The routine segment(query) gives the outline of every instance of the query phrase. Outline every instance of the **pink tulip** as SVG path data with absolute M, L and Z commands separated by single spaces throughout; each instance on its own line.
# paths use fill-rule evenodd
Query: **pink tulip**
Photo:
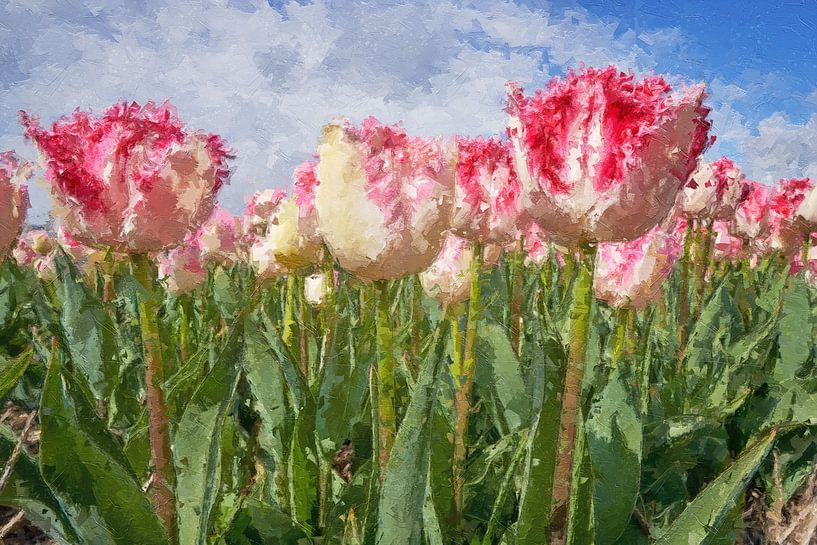
M 705 96 L 703 85 L 693 86 L 681 97 L 670 96 L 671 88 L 661 77 L 650 76 L 636 82 L 633 75 L 620 73 L 613 66 L 603 69 L 588 68 L 577 75 L 571 71 L 565 79 L 554 78 L 532 97 L 525 97 L 519 84 L 511 83 L 508 109 L 510 116 L 508 132 L 515 149 L 515 166 L 522 185 L 523 202 L 530 216 L 555 238 L 570 246 L 586 242 L 629 240 L 639 237 L 664 219 L 675 202 L 678 193 L 694 168 L 698 157 L 708 144 L 708 109 L 701 104 Z
M 202 251 L 197 239 L 191 237 L 184 244 L 171 249 L 158 257 L 158 267 L 159 279 L 165 282 L 168 292 L 176 294 L 184 294 L 192 292 L 207 279 L 207 271 L 201 259 Z
M 280 189 L 266 189 L 262 191 L 254 193 L 246 208 L 242 222 L 247 230 L 256 233 L 263 234 L 270 219 L 286 197 L 286 192 Z
M 56 245 L 46 230 L 27 230 L 18 240 L 16 246 L 12 251 L 12 255 L 17 265 L 22 267 L 31 265 L 37 259 L 45 256 L 49 254 L 55 249 Z
M 108 246 L 128 253 L 149 253 L 179 244 L 189 232 L 194 231 L 211 213 L 218 190 L 228 178 L 227 160 L 231 158 L 221 139 L 215 135 L 187 130 L 178 117 L 175 108 L 166 103 L 158 106 L 151 102 L 142 107 L 135 103 L 122 102 L 112 106 L 100 117 L 79 111 L 54 123 L 50 131 L 41 127 L 36 117 L 20 112 L 26 135 L 36 143 L 46 160 L 55 212 L 68 232 L 79 241 L 89 245 Z
M 744 195 L 736 209 L 734 221 L 736 234 L 747 239 L 754 239 L 768 228 L 768 210 L 771 191 L 769 187 L 757 182 L 746 180 L 744 184 Z
M 744 176 L 740 168 L 735 165 L 733 161 L 724 157 L 711 163 L 701 159 L 696 170 L 692 174 L 679 195 L 680 205 L 684 214 L 690 217 L 713 219 L 727 219 L 733 215 L 743 193 L 743 182 Z
M 806 190 L 805 197 L 796 209 L 796 220 L 800 228 L 805 232 L 809 232 L 817 229 L 817 187 L 813 186 Z M 803 181 L 808 180 L 809 184 L 811 181 L 806 177 Z
M 531 223 L 526 232 L 524 240 L 524 248 L 526 255 L 526 264 L 534 264 L 540 267 L 550 257 L 550 244 L 544 232 L 539 225 L 535 223 Z
M 519 182 L 513 167 L 512 147 L 496 138 L 483 139 L 479 137 L 475 139 L 457 138 L 458 156 L 456 172 L 455 198 L 452 221 L 452 229 L 464 238 L 483 243 L 490 242 L 505 243 L 515 240 L 517 233 L 516 224 L 520 211 L 519 195 L 520 191 Z
M 365 280 L 392 279 L 419 272 L 429 267 L 439 252 L 450 220 L 454 185 L 454 154 L 439 140 L 409 137 L 401 127 L 385 125 L 368 117 L 360 128 L 353 127 L 345 119 L 325 126 L 319 150 L 318 180 L 314 204 L 317 211 L 319 231 L 333 255 L 343 267 Z
M 471 275 L 471 266 L 473 259 L 473 245 L 467 240 L 450 233 L 446 238 L 441 251 L 430 267 L 419 275 L 421 284 L 425 292 L 443 305 L 453 305 L 468 299 L 470 294 Z
M 812 288 L 817 288 L 817 246 L 811 246 L 807 255 L 807 263 L 805 275 L 805 282 Z
M 681 249 L 676 238 L 659 227 L 655 227 L 646 234 L 632 241 L 600 244 L 597 252 L 594 276 L 594 289 L 597 298 L 605 301 L 614 307 L 643 309 L 661 297 L 663 281 L 670 276 Z
M 24 182 L 32 176 L 32 165 L 28 162 L 20 162 L 13 151 L 0 152 L 0 259 L 5 256 L 14 245 L 21 231 L 29 204 L 27 188 Z
M 221 263 L 228 266 L 243 259 L 245 252 L 243 241 L 243 229 L 241 223 L 241 218 L 235 216 L 217 204 L 211 215 L 200 227 L 195 236 L 200 246 L 203 259 L 207 262 Z
M 804 240 L 803 233 L 795 222 L 797 218 L 797 210 L 804 201 L 808 193 L 813 189 L 814 185 L 808 178 L 781 179 L 769 198 L 768 215 L 769 228 L 767 234 L 757 241 L 767 252 L 776 251 L 788 256 L 801 252 Z
M 719 220 L 714 222 L 713 227 L 713 233 L 712 250 L 713 256 L 716 260 L 729 261 L 733 261 L 741 259 L 744 253 L 744 246 L 743 239 L 732 234 L 732 226 L 728 221 Z

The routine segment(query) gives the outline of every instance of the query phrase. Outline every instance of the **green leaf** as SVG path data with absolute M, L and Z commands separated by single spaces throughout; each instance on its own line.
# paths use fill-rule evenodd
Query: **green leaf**
M 511 432 L 529 425 L 531 406 L 520 364 L 515 354 L 505 331 L 498 323 L 482 323 L 478 332 L 476 346 L 477 359 L 476 382 L 478 387 L 487 394 L 490 393 L 497 403 L 498 417 L 503 423 L 507 423 L 507 430 Z M 501 430 L 506 428 L 501 426 Z
M 241 333 L 243 329 L 239 323 L 230 336 L 216 363 L 194 394 L 181 417 L 174 436 L 174 460 L 177 478 L 176 492 L 180 544 L 195 544 L 206 545 L 211 512 L 220 487 L 222 458 L 221 449 L 221 437 L 224 420 L 232 402 L 238 382 L 243 346 Z
M 12 359 L 8 359 L 0 355 L 0 398 L 3 398 L 18 382 L 28 368 L 33 358 L 33 350 L 28 350 Z
M 135 477 L 117 439 L 107 430 L 94 411 L 86 395 L 81 376 L 63 369 L 60 350 L 55 350 L 50 365 L 43 390 L 40 410 L 41 436 L 40 455 L 41 473 L 51 489 L 63 499 L 69 514 L 86 542 L 95 544 L 168 544 L 167 536 Z
M 400 545 L 421 544 L 423 535 L 423 513 L 427 490 L 430 455 L 430 446 L 436 401 L 443 358 L 445 353 L 448 327 L 448 320 L 442 320 L 435 334 L 434 348 L 421 369 L 404 418 L 396 436 L 386 470 L 379 503 L 377 544 Z
M 808 360 L 811 353 L 813 338 L 812 322 L 808 291 L 806 286 L 800 277 L 791 278 L 791 286 L 784 295 L 782 315 L 780 321 L 778 338 L 780 358 L 774 370 L 774 376 L 782 383 L 789 381 L 797 381 L 797 376 L 802 367 Z
M 61 254 L 55 260 L 57 271 L 57 293 L 62 306 L 59 313 L 61 325 L 65 338 L 65 347 L 75 368 L 84 374 L 93 393 L 97 400 L 107 400 L 118 382 L 119 364 L 117 360 L 116 332 L 111 318 L 103 307 L 102 303 L 80 279 L 75 266 L 65 254 Z
M 6 484 L 0 495 L 0 504 L 25 511 L 28 520 L 55 539 L 70 543 L 80 543 L 79 538 L 59 501 L 48 487 L 41 477 L 36 459 L 29 454 L 27 449 L 23 448 Z M 18 440 L 17 436 L 8 426 L 0 424 L 0 459 L 8 460 Z
M 773 446 L 777 433 L 773 430 L 763 436 L 748 448 L 743 453 L 727 470 L 722 473 L 693 500 L 658 539 L 657 545 L 700 545 L 706 543 L 718 534 L 721 523 L 734 507 L 739 496 L 755 473 Z
M 562 392 L 566 360 L 566 356 L 562 345 L 554 339 L 544 341 L 544 362 L 538 365 L 544 365 L 545 387 L 543 402 L 528 441 L 517 528 L 518 544 L 523 545 L 532 545 L 541 543 L 548 538 L 551 516 L 551 503 L 559 428 L 560 396 Z
M 573 455 L 574 456 L 568 512 L 566 545 L 583 545 L 596 542 L 594 536 L 595 532 L 594 521 L 595 512 L 594 499 L 594 487 L 595 481 L 592 474 L 592 468 L 583 415 L 579 413 L 577 421 Z
M 305 533 L 287 516 L 274 506 L 249 498 L 234 520 L 231 529 L 224 537 L 227 545 L 249 545 L 280 544 L 305 545 L 309 542 Z
M 640 400 L 633 386 L 634 380 L 619 366 L 611 369 L 608 382 L 597 401 L 593 405 L 586 426 L 589 451 L 592 462 L 595 524 L 596 545 L 612 545 L 623 531 L 632 513 L 639 490 L 641 470 L 642 435 L 639 404 Z

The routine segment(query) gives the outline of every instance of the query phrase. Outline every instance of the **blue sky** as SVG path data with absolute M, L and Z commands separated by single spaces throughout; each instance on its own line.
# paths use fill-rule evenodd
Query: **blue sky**
M 119 99 L 171 99 L 190 126 L 221 133 L 236 150 L 235 174 L 220 200 L 237 212 L 255 189 L 289 185 L 292 168 L 313 152 L 322 125 L 340 113 L 358 121 L 369 113 L 389 121 L 402 120 L 410 131 L 420 134 L 490 134 L 504 131 L 503 84 L 508 78 L 522 81 L 529 90 L 571 66 L 616 64 L 623 69 L 667 73 L 673 83 L 706 81 L 718 141 L 709 155 L 729 154 L 739 160 L 750 177 L 770 183 L 782 177 L 808 175 L 817 178 L 817 0 L 794 2 L 725 2 L 721 1 L 627 2 L 622 0 L 480 1 L 436 0 L 401 2 L 219 0 L 210 2 L 158 0 L 6 0 L 0 3 L 0 149 L 13 149 L 34 159 L 34 148 L 21 140 L 15 112 L 24 108 L 50 121 L 79 107 L 99 110 Z M 33 188 L 33 221 L 42 221 L 48 214 L 47 189 Z

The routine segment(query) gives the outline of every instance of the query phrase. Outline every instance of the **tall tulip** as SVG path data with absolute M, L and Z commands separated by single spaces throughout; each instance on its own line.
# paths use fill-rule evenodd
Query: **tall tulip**
M 340 120 L 325 126 L 319 151 L 318 180 L 314 203 L 318 216 L 318 228 L 329 248 L 341 266 L 363 279 L 372 281 L 398 278 L 425 270 L 439 253 L 450 220 L 454 181 L 454 155 L 441 140 L 409 137 L 400 126 L 385 125 L 370 117 L 365 120 L 360 128 L 354 127 L 346 120 Z
M 286 192 L 280 189 L 266 189 L 254 193 L 250 201 L 247 205 L 242 222 L 246 229 L 254 234 L 264 234 L 270 218 L 278 208 L 283 200 L 286 198 Z
M 0 152 L 0 258 L 4 257 L 11 250 L 20 234 L 25 220 L 26 212 L 29 206 L 27 187 L 24 182 L 32 176 L 32 165 L 28 162 L 21 162 L 13 151 Z
M 649 76 L 639 81 L 611 66 L 604 69 L 588 68 L 577 75 L 572 71 L 563 79 L 556 78 L 532 97 L 526 97 L 518 83 L 509 84 L 509 134 L 515 150 L 515 164 L 528 214 L 556 239 L 572 246 L 586 242 L 630 240 L 642 235 L 666 217 L 680 189 L 695 167 L 698 156 L 705 149 L 710 123 L 706 120 L 709 110 L 701 104 L 706 95 L 702 85 L 693 86 L 680 96 L 670 95 L 671 87 L 659 76 Z
M 732 160 L 724 157 L 711 163 L 701 159 L 696 170 L 692 173 L 679 196 L 681 209 L 686 216 L 695 218 L 718 219 L 727 219 L 733 215 L 743 193 L 743 184 L 744 176 L 740 168 Z
M 71 236 L 88 245 L 109 247 L 130 255 L 133 274 L 142 287 L 139 297 L 139 313 L 145 357 L 147 401 L 151 461 L 154 471 L 152 493 L 155 510 L 173 542 L 177 539 L 174 487 L 175 476 L 170 445 L 168 412 L 162 387 L 164 380 L 158 320 L 159 299 L 154 290 L 156 275 L 147 255 L 178 245 L 211 214 L 218 191 L 229 176 L 227 162 L 230 156 L 222 140 L 216 135 L 188 130 L 179 118 L 174 107 L 167 103 L 159 105 L 149 102 L 142 107 L 135 103 L 120 102 L 97 116 L 80 110 L 54 123 L 50 130 L 42 127 L 36 117 L 19 112 L 26 136 L 35 142 L 47 165 L 46 177 L 50 181 L 54 213 Z
M 613 307 L 622 308 L 644 309 L 659 298 L 662 292 L 663 281 L 668 278 L 680 253 L 681 247 L 676 237 L 657 226 L 649 232 L 635 240 L 616 243 L 602 243 L 597 251 L 593 285 L 596 297 L 607 302 Z
M 38 119 L 24 112 L 20 113 L 26 136 L 34 141 L 45 158 L 55 212 L 64 228 L 76 239 L 86 244 L 109 246 L 126 253 L 146 254 L 179 244 L 188 232 L 195 230 L 211 213 L 218 190 L 228 178 L 228 152 L 219 136 L 186 129 L 173 106 L 166 103 L 157 106 L 151 102 L 142 107 L 135 103 L 114 104 L 99 117 L 89 113 L 77 111 L 53 124 L 50 130 L 41 127 Z
M 479 137 L 475 139 L 457 138 L 458 149 L 456 173 L 455 198 L 453 207 L 452 228 L 457 234 L 467 239 L 483 243 L 491 242 L 506 243 L 514 240 L 517 234 L 516 223 L 521 212 L 519 182 L 513 166 L 512 149 L 509 143 L 502 142 L 497 138 L 486 138 Z
M 210 216 L 202 225 L 196 233 L 195 237 L 187 237 L 194 239 L 202 257 L 208 262 L 221 263 L 228 266 L 239 261 L 243 260 L 245 253 L 243 237 L 244 231 L 240 217 L 235 216 L 217 204 Z
M 192 238 L 185 244 L 171 249 L 161 255 L 158 260 L 158 276 L 166 285 L 169 292 L 177 295 L 190 293 L 207 279 L 207 270 L 202 261 L 202 249 L 198 239 Z
M 452 306 L 468 299 L 470 290 L 472 274 L 472 263 L 474 252 L 473 245 L 468 240 L 449 233 L 444 243 L 442 250 L 430 267 L 419 275 L 421 284 L 426 293 L 444 306 Z
M 767 230 L 768 224 L 768 209 L 771 192 L 769 187 L 757 182 L 746 180 L 744 184 L 743 197 L 736 209 L 734 221 L 736 234 L 750 240 L 754 239 Z
M 804 232 L 797 223 L 799 209 L 815 186 L 809 178 L 794 178 L 780 180 L 770 196 L 768 208 L 769 233 L 758 242 L 768 251 L 780 252 L 784 255 L 790 256 L 801 252 L 805 241 Z

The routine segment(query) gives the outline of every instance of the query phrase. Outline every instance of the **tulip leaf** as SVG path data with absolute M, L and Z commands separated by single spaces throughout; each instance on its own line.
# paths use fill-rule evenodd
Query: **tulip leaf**
M 250 498 L 244 502 L 242 508 L 234 519 L 231 528 L 224 537 L 226 545 L 253 545 L 270 543 L 291 544 L 296 545 L 309 543 L 306 535 L 300 527 L 275 506 Z
M 532 426 L 532 430 L 529 436 L 522 483 L 517 531 L 519 545 L 531 545 L 541 543 L 548 538 L 551 516 L 551 504 L 557 455 L 557 447 L 559 428 L 560 400 L 566 366 L 566 357 L 562 344 L 551 338 L 544 341 L 543 346 L 544 361 L 537 364 L 544 367 L 545 384 L 541 408 Z
M 527 426 L 531 411 L 530 402 L 520 364 L 512 348 L 506 332 L 498 323 L 482 323 L 478 333 L 476 345 L 477 361 L 476 380 L 478 386 L 495 399 L 497 416 L 502 423 L 507 425 L 499 428 L 506 432 L 513 432 L 523 426 Z
M 105 310 L 100 300 L 79 277 L 76 266 L 62 253 L 55 260 L 57 271 L 57 290 L 62 307 L 59 312 L 61 325 L 65 338 L 65 347 L 75 368 L 80 370 L 85 376 L 96 400 L 107 400 L 118 382 L 119 369 L 118 350 L 115 340 L 116 332 L 110 316 Z
M 238 382 L 240 365 L 243 352 L 242 334 L 243 328 L 239 320 L 228 336 L 227 344 L 220 354 L 214 366 L 203 380 L 186 406 L 175 432 L 174 441 L 174 458 L 177 482 L 176 488 L 180 543 L 206 545 L 208 536 L 211 512 L 216 502 L 221 482 L 222 455 L 221 450 L 222 431 L 227 413 L 231 406 Z
M 443 320 L 436 331 L 432 350 L 427 357 L 417 379 L 405 416 L 395 438 L 387 466 L 381 491 L 378 512 L 377 544 L 411 545 L 423 543 L 423 516 L 427 493 L 431 443 L 435 409 L 447 341 L 448 320 Z
M 28 368 L 33 358 L 33 350 L 27 350 L 14 358 L 8 359 L 0 355 L 0 399 L 6 396 L 9 391 L 14 388 L 25 372 Z
M 0 494 L 0 504 L 24 511 L 28 520 L 55 539 L 69 543 L 79 543 L 80 539 L 61 504 L 44 481 L 40 473 L 37 461 L 24 447 L 16 462 L 5 487 Z M 0 459 L 8 460 L 19 439 L 8 426 L 0 424 Z
M 641 471 L 642 436 L 640 412 L 640 400 L 635 390 L 633 377 L 620 365 L 611 370 L 607 384 L 592 407 L 586 426 L 589 451 L 592 462 L 596 545 L 612 545 L 623 531 L 631 515 L 638 495 Z
M 82 375 L 63 369 L 60 350 L 54 350 L 42 392 L 40 411 L 41 434 L 40 455 L 41 473 L 52 490 L 61 497 L 68 513 L 75 522 L 84 542 L 98 544 L 168 544 L 167 536 L 135 477 L 118 441 L 106 428 L 95 412 L 88 398 L 88 387 L 82 384 Z
M 748 447 L 734 463 L 722 473 L 689 503 L 684 510 L 665 531 L 657 541 L 657 545 L 702 545 L 712 539 L 718 532 L 723 521 L 733 508 L 739 496 L 755 473 L 773 446 L 777 433 L 773 430 L 765 434 Z

